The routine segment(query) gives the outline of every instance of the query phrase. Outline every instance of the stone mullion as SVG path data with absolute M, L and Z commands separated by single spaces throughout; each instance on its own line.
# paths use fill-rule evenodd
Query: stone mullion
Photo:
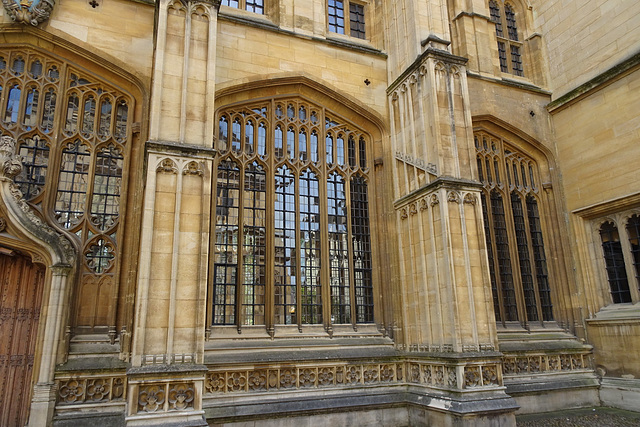
M 238 254 L 236 276 L 235 322 L 238 333 L 240 333 L 243 325 L 242 303 L 244 287 L 243 285 L 244 281 L 243 261 L 244 261 L 242 254 L 244 250 L 244 190 L 245 175 L 247 166 L 243 160 L 230 157 L 235 161 L 239 168 L 238 215 L 238 226 L 237 248 Z M 230 130 L 229 135 L 229 144 L 231 144 L 232 133 Z
M 295 222 L 295 243 L 296 241 L 295 253 L 296 267 L 295 265 L 296 283 L 296 307 L 298 330 L 302 333 L 302 293 L 301 254 L 302 250 L 301 243 L 300 216 L 300 212 L 301 208 L 300 203 L 300 179 L 303 167 L 298 160 L 298 166 L 293 168 L 294 182 L 294 200 Z M 297 129 L 295 138 L 297 142 L 299 136 L 299 129 Z M 295 152 L 299 149 L 298 145 Z M 307 139 L 307 148 L 309 143 Z M 306 152 L 309 152 L 308 147 Z M 297 158 L 299 159 L 299 153 Z
M 353 232 L 352 225 L 352 209 L 353 209 L 351 201 L 351 175 L 346 171 L 343 176 L 345 184 L 345 199 L 347 223 L 347 245 L 349 286 L 350 300 L 351 322 L 353 329 L 357 332 L 357 319 L 355 282 L 354 265 L 354 250 L 352 236 Z M 347 148 L 346 144 L 343 148 L 343 157 Z M 348 146 L 348 140 L 345 133 L 344 139 Z M 345 156 L 346 163 L 348 164 L 348 156 Z
M 265 291 L 265 328 L 273 338 L 275 331 L 275 262 L 274 258 L 275 252 L 275 226 L 275 213 L 274 209 L 276 196 L 275 191 L 275 176 L 276 170 L 274 157 L 272 154 L 267 160 L 267 165 L 265 169 L 265 177 L 266 181 L 265 188 L 265 206 L 266 210 L 265 215 L 265 229 L 266 233 L 265 240 Z M 254 140 L 254 152 L 257 151 L 256 137 Z M 244 121 L 242 128 L 243 137 L 246 127 Z M 241 137 L 241 144 L 244 144 L 245 139 Z M 267 143 L 267 152 L 269 152 Z M 270 153 L 274 153 L 273 149 Z
M 321 264 L 321 271 L 322 285 L 321 289 L 322 299 L 322 309 L 323 323 L 329 335 L 332 335 L 333 329 L 331 318 L 331 308 L 332 303 L 330 285 L 330 270 L 328 226 L 327 181 L 328 177 L 326 159 L 326 110 L 323 108 L 319 110 L 318 139 L 318 169 L 319 173 L 318 177 L 320 205 L 321 251 L 321 260 L 326 261 Z

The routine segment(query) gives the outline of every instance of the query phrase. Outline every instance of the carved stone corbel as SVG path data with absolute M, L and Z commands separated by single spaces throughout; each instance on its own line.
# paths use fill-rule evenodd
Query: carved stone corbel
M 3 6 L 12 20 L 19 23 L 29 24 L 33 26 L 36 26 L 48 19 L 55 5 L 55 0 L 2 0 Z

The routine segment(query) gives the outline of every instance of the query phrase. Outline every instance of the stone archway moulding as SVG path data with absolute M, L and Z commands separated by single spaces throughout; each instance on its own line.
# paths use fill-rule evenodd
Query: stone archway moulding
M 35 381 L 30 410 L 29 425 L 47 425 L 52 416 L 55 403 L 54 371 L 58 352 L 58 347 L 63 331 L 63 325 L 68 296 L 74 276 L 74 267 L 77 257 L 76 251 L 70 241 L 60 233 L 54 230 L 38 217 L 24 199 L 13 179 L 22 169 L 21 159 L 14 154 L 16 142 L 11 136 L 0 136 L 0 198 L 6 210 L 6 220 L 32 245 L 41 249 L 48 254 L 51 263 L 45 284 L 45 295 L 49 295 L 43 302 L 43 326 L 39 328 L 38 342 L 41 353 L 38 366 L 34 367 Z

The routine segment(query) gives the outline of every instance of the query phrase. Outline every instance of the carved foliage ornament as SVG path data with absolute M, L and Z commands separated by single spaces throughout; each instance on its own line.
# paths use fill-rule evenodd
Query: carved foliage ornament
M 55 4 L 55 0 L 2 0 L 5 9 L 13 21 L 20 23 L 28 24 L 36 26 L 49 18 Z

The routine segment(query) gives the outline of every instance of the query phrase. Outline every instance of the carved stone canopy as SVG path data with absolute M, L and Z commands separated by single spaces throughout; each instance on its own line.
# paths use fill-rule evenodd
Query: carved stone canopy
M 55 0 L 2 0 L 4 8 L 13 21 L 36 26 L 49 18 L 55 4 Z

